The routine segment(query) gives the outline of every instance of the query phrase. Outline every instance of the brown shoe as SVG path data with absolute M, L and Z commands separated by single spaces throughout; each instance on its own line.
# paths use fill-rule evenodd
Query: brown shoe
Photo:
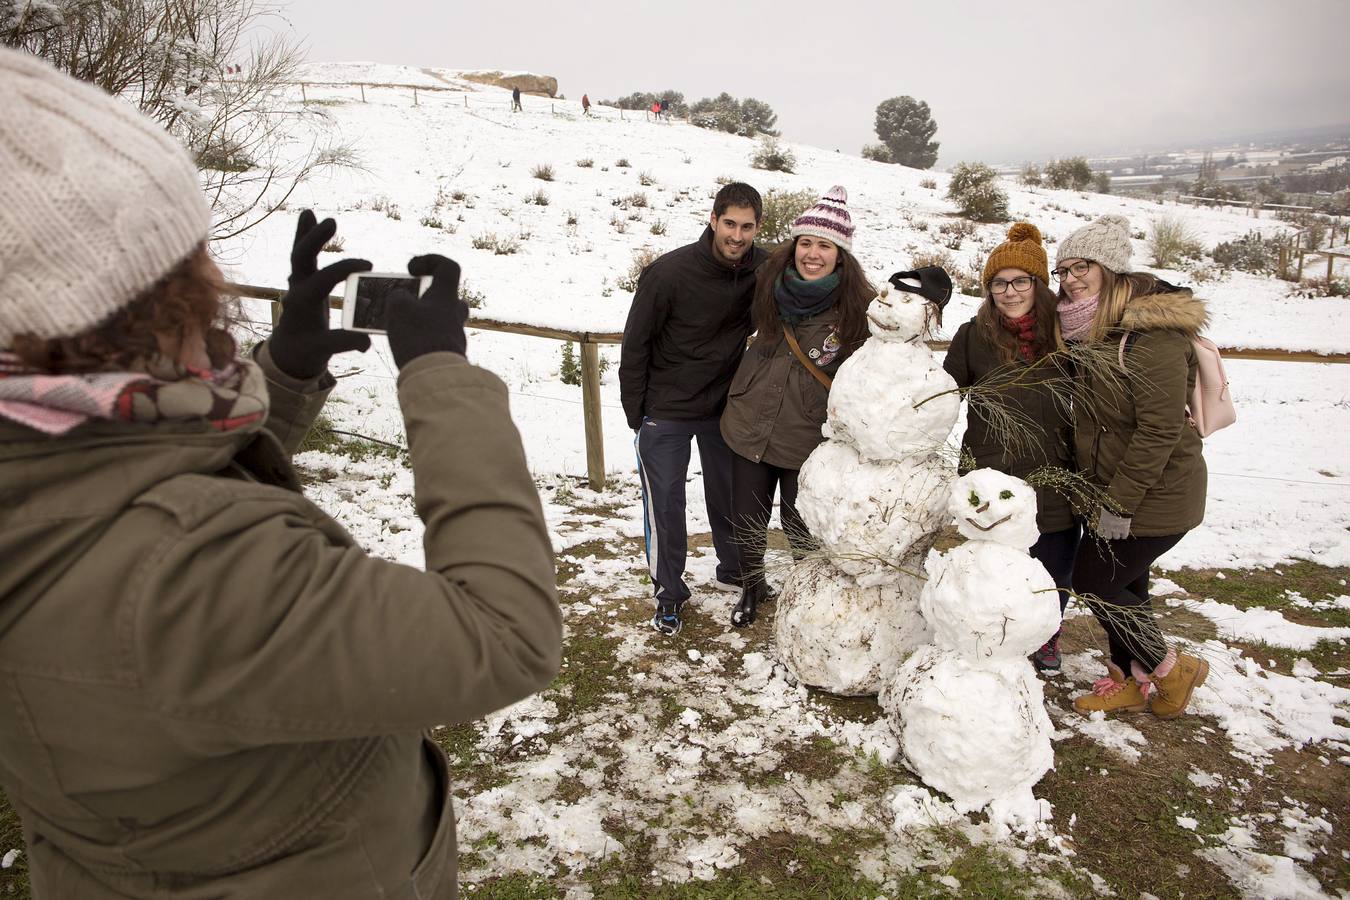
M 1098 711 L 1109 713 L 1116 712 L 1142 712 L 1148 708 L 1148 701 L 1146 692 L 1133 677 L 1126 677 L 1121 669 L 1108 661 L 1108 677 L 1099 680 L 1093 684 L 1092 692 L 1073 699 L 1073 707 L 1076 712 L 1085 715 Z
M 1188 705 L 1194 690 L 1205 682 L 1209 669 L 1208 661 L 1179 653 L 1172 668 L 1166 676 L 1152 676 L 1152 683 L 1157 691 L 1152 703 L 1151 711 L 1160 718 L 1167 719 L 1174 718 L 1182 714 Z

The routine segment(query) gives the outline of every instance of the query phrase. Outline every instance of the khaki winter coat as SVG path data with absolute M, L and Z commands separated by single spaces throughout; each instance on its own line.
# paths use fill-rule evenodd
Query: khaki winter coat
M 1014 442 L 987 419 L 978 403 L 969 407 L 966 430 L 962 438 L 962 456 L 973 456 L 976 468 L 992 468 L 1021 479 L 1046 467 L 1073 469 L 1072 439 L 1067 400 L 1070 393 L 1063 372 L 1054 365 L 1054 357 L 1042 361 L 1034 370 L 1020 356 L 1011 362 L 1004 362 L 995 344 L 975 319 L 959 327 L 946 354 L 943 367 L 963 390 L 977 384 L 997 385 L 997 398 L 991 401 L 1016 414 L 1027 429 Z M 1038 529 L 1044 534 L 1073 528 L 1073 511 L 1066 496 L 1050 485 L 1036 486 Z M 1063 385 L 1056 397 L 1055 383 Z
M 1109 497 L 1109 503 L 1119 512 L 1132 518 L 1131 535 L 1144 537 L 1183 534 L 1203 521 L 1207 487 L 1207 471 L 1202 454 L 1202 440 L 1185 419 L 1185 409 L 1197 375 L 1197 361 L 1192 340 L 1208 320 L 1204 303 L 1186 290 L 1170 290 L 1134 298 L 1127 304 L 1119 329 L 1108 334 L 1098 346 L 1102 355 L 1096 366 L 1082 369 L 1083 389 L 1074 401 L 1075 453 L 1078 465 Z M 1115 367 L 1121 334 L 1135 333 L 1126 351 L 1124 372 Z
M 268 426 L 220 433 L 204 425 L 87 424 L 58 439 L 0 420 L 0 779 L 21 818 L 37 898 L 448 898 L 456 896 L 455 836 L 445 756 L 425 734 L 430 726 L 474 719 L 543 688 L 559 666 L 560 627 L 549 538 L 501 380 L 450 352 L 422 356 L 403 369 L 398 384 L 416 478 L 415 503 L 425 527 L 426 571 L 368 556 L 337 523 L 304 498 L 287 459 L 321 405 L 333 379 L 300 384 L 276 371 L 261 349 L 272 401 Z
M 729 447 L 743 458 L 787 469 L 799 469 L 816 446 L 824 440 L 820 430 L 827 417 L 828 390 L 801 364 L 781 332 L 767 340 L 757 336 L 742 358 L 729 389 L 726 407 L 719 428 Z M 831 378 L 853 348 L 842 348 L 837 331 L 839 310 L 834 306 L 794 326 L 794 333 L 803 352 L 809 356 L 814 352 L 818 367 Z

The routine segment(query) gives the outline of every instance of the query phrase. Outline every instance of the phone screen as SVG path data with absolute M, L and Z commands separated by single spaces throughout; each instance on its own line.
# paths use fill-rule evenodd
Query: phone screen
M 419 279 L 412 277 L 388 277 L 363 275 L 356 280 L 356 292 L 351 321 L 351 327 L 364 330 L 386 332 L 388 319 L 387 304 L 388 295 L 399 288 L 414 294 L 418 293 Z

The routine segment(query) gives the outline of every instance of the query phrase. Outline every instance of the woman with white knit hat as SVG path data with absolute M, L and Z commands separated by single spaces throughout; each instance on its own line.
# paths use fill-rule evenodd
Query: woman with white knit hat
M 1207 482 L 1200 435 L 1187 423 L 1186 406 L 1197 377 L 1197 358 L 1191 341 L 1206 322 L 1205 304 L 1191 293 L 1147 274 L 1130 272 L 1131 240 L 1128 220 L 1108 214 L 1075 231 L 1058 244 L 1055 274 L 1060 284 L 1058 314 L 1064 339 L 1084 346 L 1074 402 L 1075 457 L 1078 467 L 1100 493 L 1101 503 L 1088 522 L 1096 538 L 1082 541 L 1074 561 L 1072 584 L 1075 594 L 1084 597 L 1109 638 L 1108 673 L 1073 704 L 1080 713 L 1148 710 L 1165 719 L 1181 714 L 1208 673 L 1208 663 L 1168 647 L 1150 607 L 1149 567 L 1203 520 Z
M 866 308 L 876 293 L 852 252 L 854 229 L 843 186 L 836 186 L 793 221 L 789 236 L 759 268 L 752 312 L 756 333 L 733 379 L 721 423 L 721 433 L 733 452 L 733 532 L 742 550 L 742 593 L 732 615 L 732 625 L 741 628 L 755 621 L 758 604 L 770 599 L 764 571 L 765 536 L 776 489 L 780 496 L 780 522 L 795 555 L 810 551 L 811 539 L 795 508 L 798 469 L 822 439 L 830 379 L 838 368 L 867 338 Z
M 328 294 L 348 275 L 371 268 L 363 259 L 316 265 L 337 224 L 302 212 L 292 252 L 289 287 L 275 331 L 249 358 L 238 358 L 222 301 L 222 277 L 205 249 L 211 218 L 191 157 L 170 136 L 128 104 L 23 53 L 0 47 L 0 547 L 0 784 L 22 823 L 34 896 L 88 900 L 203 897 L 447 898 L 456 894 L 454 821 L 445 753 L 423 733 L 432 726 L 479 717 L 547 686 L 559 665 L 560 627 L 549 538 L 501 380 L 467 362 L 458 266 L 444 257 L 415 257 L 407 269 L 434 279 L 424 295 L 393 294 L 389 334 L 425 533 L 426 568 L 403 566 L 367 555 L 339 525 L 307 500 L 289 459 L 336 382 L 326 368 L 333 353 L 368 347 L 367 336 L 329 328 Z

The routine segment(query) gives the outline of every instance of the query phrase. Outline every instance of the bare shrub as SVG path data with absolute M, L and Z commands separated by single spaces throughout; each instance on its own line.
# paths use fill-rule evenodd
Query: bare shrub
M 639 184 L 643 186 L 650 186 L 655 184 L 655 178 L 648 172 L 644 171 L 639 173 L 638 178 Z
M 936 190 L 938 186 L 936 179 L 930 178 L 925 178 L 920 180 L 918 184 L 920 188 L 931 190 Z
M 519 248 L 518 240 L 509 236 L 502 237 L 493 232 L 484 232 L 472 238 L 471 243 L 472 247 L 476 249 L 490 250 L 497 255 L 510 255 L 516 253 Z
M 792 173 L 796 164 L 795 155 L 788 148 L 781 146 L 775 136 L 765 135 L 760 138 L 759 144 L 750 159 L 751 167 L 769 171 L 779 171 L 787 173 Z
M 577 159 L 576 165 L 581 168 L 592 168 L 594 165 L 594 160 L 588 157 L 586 158 Z
M 1181 219 L 1165 216 L 1152 220 L 1152 233 L 1148 240 L 1149 247 L 1153 256 L 1152 265 L 1157 268 L 1174 269 L 1180 266 L 1184 260 L 1200 258 L 1204 252 L 1204 248 L 1195 232 Z
M 639 278 L 643 270 L 660 255 L 657 251 L 649 247 L 644 246 L 635 250 L 628 271 L 616 280 L 616 286 L 625 291 L 631 292 L 636 290 Z
M 524 198 L 524 203 L 545 207 L 549 205 L 550 201 L 549 195 L 541 188 Z
M 815 203 L 818 198 L 816 192 L 811 190 L 789 191 L 774 188 L 769 190 L 762 196 L 763 210 L 759 232 L 759 239 L 768 244 L 776 244 L 786 239 L 790 230 L 792 221 Z
M 540 164 L 532 167 L 531 174 L 534 178 L 550 182 L 554 180 L 554 170 L 552 164 Z

